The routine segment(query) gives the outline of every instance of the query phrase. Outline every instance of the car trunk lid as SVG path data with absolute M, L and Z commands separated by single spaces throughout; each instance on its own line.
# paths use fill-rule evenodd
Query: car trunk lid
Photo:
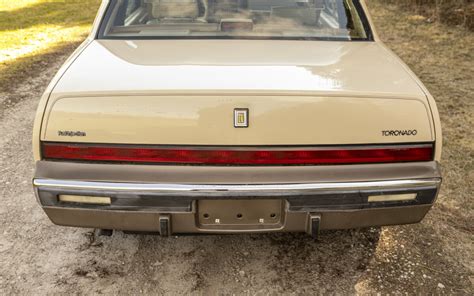
M 49 99 L 42 127 L 41 140 L 52 142 L 175 145 L 212 145 L 216 146 L 281 145 L 350 145 L 359 144 L 422 143 L 434 141 L 430 109 L 425 96 L 416 82 L 398 61 L 383 48 L 372 42 L 246 41 L 192 40 L 132 41 L 104 40 L 92 42 L 60 79 Z M 248 128 L 235 128 L 235 109 L 248 110 Z

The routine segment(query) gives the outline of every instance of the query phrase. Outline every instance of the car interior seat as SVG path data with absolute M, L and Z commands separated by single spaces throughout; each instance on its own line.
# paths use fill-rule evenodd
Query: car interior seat
M 199 7 L 198 0 L 145 0 L 145 3 L 149 3 L 150 14 L 153 18 L 152 22 L 157 22 L 166 21 L 167 19 L 171 19 L 174 21 L 180 20 L 185 21 L 191 21 L 195 19 L 199 16 Z
M 324 7 L 324 2 L 321 0 L 296 0 L 294 5 L 276 6 L 271 5 L 271 15 L 273 16 L 286 18 L 290 19 L 294 19 L 295 21 L 299 21 L 305 25 L 309 25 L 314 26 L 319 24 L 319 20 L 321 12 Z

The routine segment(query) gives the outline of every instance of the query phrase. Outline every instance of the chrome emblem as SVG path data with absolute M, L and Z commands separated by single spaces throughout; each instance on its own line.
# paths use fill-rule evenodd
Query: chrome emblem
M 245 109 L 237 108 L 239 109 L 234 109 L 234 127 L 237 128 L 245 128 L 249 127 L 249 109 Z

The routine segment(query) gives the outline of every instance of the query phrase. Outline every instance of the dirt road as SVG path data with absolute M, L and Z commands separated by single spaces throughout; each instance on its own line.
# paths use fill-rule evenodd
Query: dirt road
M 193 294 L 356 294 L 375 293 L 474 294 L 473 227 L 473 161 L 474 153 L 473 118 L 474 36 L 455 28 L 449 29 L 433 24 L 421 17 L 402 14 L 393 8 L 374 3 L 372 7 L 383 39 L 413 67 L 438 100 L 441 111 L 445 134 L 444 175 L 446 179 L 438 203 L 421 224 L 359 231 L 324 232 L 320 242 L 316 242 L 304 235 L 290 234 L 220 236 L 188 236 L 163 239 L 157 236 L 127 235 L 119 232 L 110 237 L 96 237 L 91 229 L 64 228 L 52 225 L 36 203 L 30 184 L 34 168 L 30 147 L 32 123 L 39 96 L 66 56 L 46 63 L 43 71 L 30 77 L 19 77 L 19 83 L 12 92 L 0 94 L 0 294 L 136 294 L 140 293 Z

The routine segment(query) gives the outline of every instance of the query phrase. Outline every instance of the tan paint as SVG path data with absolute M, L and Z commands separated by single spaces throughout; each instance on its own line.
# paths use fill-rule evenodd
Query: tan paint
M 140 93 L 153 94 L 167 92 L 193 92 L 220 93 L 263 92 L 268 93 L 291 92 L 307 92 L 319 94 L 333 94 L 349 96 L 369 96 L 425 99 L 425 95 L 417 83 L 407 72 L 398 59 L 387 53 L 384 47 L 374 42 L 298 41 L 260 40 L 138 40 L 131 41 L 114 40 L 96 40 L 77 58 L 54 89 L 54 97 L 118 93 Z
M 200 200 L 195 202 L 197 226 L 202 229 L 224 229 L 226 228 L 234 230 L 239 228 L 243 230 L 254 229 L 283 229 L 287 203 L 283 200 L 273 199 L 259 199 L 257 200 Z
M 398 163 L 388 164 L 336 165 L 314 166 L 241 166 L 237 167 L 223 166 L 187 166 L 177 165 L 157 166 L 149 165 L 127 164 L 84 163 L 49 161 L 39 161 L 36 165 L 35 179 L 51 179 L 75 181 L 87 181 L 125 183 L 209 184 L 217 185 L 222 184 L 277 184 L 347 182 L 365 182 L 385 180 L 392 181 L 407 179 L 441 179 L 439 164 L 435 162 Z
M 130 211 L 105 211 L 89 209 L 72 209 L 53 207 L 43 207 L 44 210 L 53 223 L 58 225 L 80 227 L 137 231 L 159 232 L 159 227 L 158 221 L 161 214 L 156 212 Z M 373 209 L 353 210 L 343 210 L 321 211 L 321 230 L 336 229 L 361 228 L 372 226 L 380 226 L 416 223 L 422 220 L 433 205 L 418 205 L 416 206 L 409 206 Z M 195 213 L 178 213 L 170 215 L 171 221 L 172 233 L 176 234 L 183 233 L 252 233 L 277 231 L 278 232 L 305 232 L 309 213 L 303 212 L 286 212 L 285 223 L 282 228 L 242 229 L 218 229 L 200 228 L 196 226 L 196 218 Z
M 46 89 L 39 102 L 35 118 L 33 132 L 33 138 L 32 142 L 33 148 L 33 154 L 35 161 L 41 160 L 40 147 L 40 135 L 42 128 L 43 119 L 44 115 L 44 111 L 50 97 L 53 92 L 54 88 L 58 82 L 62 77 L 66 71 L 83 51 L 87 46 L 89 46 L 94 39 L 97 33 L 100 23 L 103 14 L 109 2 L 108 0 L 103 0 L 100 6 L 89 35 L 79 47 L 75 50 L 58 71 L 49 84 Z
M 380 39 L 370 13 L 365 0 L 361 0 L 361 3 L 365 12 L 372 30 L 372 33 L 375 41 L 386 49 L 395 58 L 399 61 L 399 62 L 418 84 L 425 94 L 431 109 L 435 140 L 436 140 L 435 151 L 435 160 L 441 161 L 443 141 L 442 134 L 442 128 L 438 109 L 434 97 L 430 93 L 426 87 L 421 81 L 401 59 L 397 56 L 390 50 L 386 46 Z
M 225 95 L 215 96 L 135 96 L 64 98 L 56 101 L 49 114 L 44 141 L 143 144 L 230 145 L 300 145 L 385 143 L 408 142 L 433 142 L 429 120 L 429 111 L 427 106 L 419 100 L 298 96 L 237 96 Z M 234 127 L 233 110 L 238 107 L 250 109 L 250 128 L 240 129 Z M 388 137 L 382 135 L 382 130 L 417 130 L 417 134 L 413 136 Z M 86 137 L 69 137 L 59 136 L 57 132 L 62 130 L 86 132 Z
M 52 80 L 47 87 L 41 98 L 37 109 L 34 124 L 32 145 L 33 143 L 33 152 L 35 161 L 41 160 L 40 149 L 40 135 L 42 128 L 45 111 L 48 101 L 52 93 L 54 88 L 65 72 L 82 51 L 93 41 L 88 38 L 80 45 L 66 61 L 55 75 Z
M 369 15 L 375 42 L 275 41 L 221 40 L 101 41 L 95 40 L 101 18 L 109 1 L 103 0 L 90 35 L 59 71 L 41 98 L 35 122 L 33 141 L 35 161 L 40 159 L 40 140 L 74 142 L 215 145 L 286 145 L 355 144 L 436 141 L 436 160 L 440 161 L 442 144 L 440 119 L 433 97 L 410 69 L 380 41 Z M 119 171 L 115 165 L 50 162 L 44 170 L 41 160 L 36 175 L 46 174 L 46 178 L 97 180 L 122 180 L 126 182 L 169 181 L 176 182 L 231 184 L 306 182 L 314 178 L 331 182 L 342 180 L 398 180 L 434 174 L 439 178 L 438 163 L 390 164 L 319 167 L 263 167 L 247 168 L 225 167 L 170 167 L 122 165 Z M 157 231 L 161 214 L 156 212 L 108 211 L 44 207 L 45 211 L 55 224 L 112 229 Z M 432 205 L 380 209 L 321 211 L 321 229 L 336 229 L 420 222 Z M 170 214 L 172 233 L 201 232 L 219 233 L 273 231 L 307 231 L 308 212 L 285 212 L 278 227 L 239 227 L 235 229 L 214 228 L 197 221 L 196 213 Z M 250 128 L 237 129 L 233 127 L 233 108 L 250 108 Z M 418 131 L 415 137 L 382 137 L 382 130 L 414 130 Z M 88 136 L 78 138 L 58 137 L 58 130 L 85 131 Z M 229 205 L 211 204 L 207 209 L 217 214 L 222 209 L 230 214 Z M 268 205 L 251 208 L 258 216 L 267 215 Z M 365 1 L 360 1 L 367 13 Z
M 375 42 L 274 41 L 214 40 L 176 40 L 146 41 L 93 40 L 108 1 L 103 1 L 89 38 L 61 69 L 40 101 L 34 132 L 34 152 L 36 161 L 40 159 L 39 140 L 124 143 L 261 145 L 282 144 L 327 144 L 382 143 L 436 141 L 436 160 L 441 157 L 441 128 L 435 102 L 424 86 L 404 64 L 380 42 L 374 28 Z M 232 126 L 232 108 L 251 108 L 250 129 L 235 130 Z M 414 137 L 382 137 L 381 131 L 385 129 L 417 129 L 419 133 Z M 64 138 L 57 135 L 57 130 L 86 130 L 89 136 L 82 138 Z

